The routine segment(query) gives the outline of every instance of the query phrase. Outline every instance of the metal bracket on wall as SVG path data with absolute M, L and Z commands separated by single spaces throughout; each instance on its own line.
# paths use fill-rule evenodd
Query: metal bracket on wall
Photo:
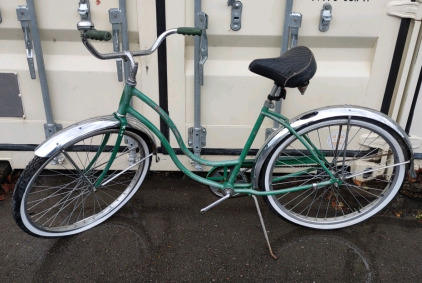
M 231 12 L 231 21 L 230 26 L 233 31 L 237 31 L 240 30 L 241 26 L 241 17 L 242 13 L 243 5 L 240 1 L 232 0 L 228 0 L 228 1 L 227 5 L 232 7 Z
M 194 42 L 194 126 L 188 129 L 188 135 L 193 137 L 188 139 L 188 144 L 192 146 L 194 154 L 199 157 L 201 153 L 202 148 L 205 144 L 206 134 L 206 130 L 201 124 L 201 86 L 204 82 L 204 65 L 208 57 L 208 41 L 206 31 L 208 24 L 208 16 L 202 10 L 202 0 L 195 0 L 194 7 L 195 27 L 202 30 L 201 38 L 195 37 Z M 202 167 L 199 163 L 191 161 L 197 171 L 202 171 Z
M 31 79 L 36 79 L 35 64 L 34 66 L 33 48 L 31 35 L 30 28 L 30 18 L 29 11 L 27 7 L 28 6 L 18 6 L 16 9 L 17 17 L 21 24 L 24 35 L 24 39 L 26 48 L 26 54 L 30 75 Z
M 127 12 L 127 5 L 126 0 L 119 0 L 119 9 L 122 13 L 121 18 L 122 22 L 121 23 L 121 31 L 120 29 L 121 43 L 122 51 L 129 51 L 129 38 L 128 33 Z M 130 72 L 130 61 L 125 61 L 127 62 L 123 62 L 123 63 L 124 77 L 126 81 L 129 76 Z
M 90 5 L 89 0 L 80 0 L 79 4 L 78 13 L 80 14 L 81 18 L 81 20 L 91 20 L 90 13 Z
M 199 81 L 200 85 L 204 85 L 204 65 L 206 61 L 208 58 L 208 40 L 206 30 L 208 27 L 208 15 L 202 12 L 201 12 L 197 14 L 197 28 L 201 28 L 202 32 L 200 39 L 199 48 L 199 52 L 200 52 L 198 65 L 199 71 Z
M 126 6 L 126 0 L 119 0 L 119 8 L 113 8 L 109 10 L 109 20 L 112 25 L 113 39 L 113 51 L 129 51 L 129 42 L 128 31 Z M 121 82 L 123 81 L 123 75 L 125 80 L 127 79 L 130 73 L 130 63 L 122 61 L 121 59 L 117 59 L 116 62 L 118 81 Z
M 291 42 L 291 48 L 297 46 L 298 37 L 299 29 L 301 26 L 302 19 L 302 15 L 300 13 L 296 13 L 294 12 L 290 14 L 289 19 L 290 36 Z
M 290 7 L 290 11 L 286 11 L 285 28 L 284 30 L 286 34 L 283 33 L 283 38 L 282 43 L 281 54 L 287 51 L 289 47 L 289 40 L 291 48 L 297 46 L 298 36 L 302 21 L 302 15 L 299 13 L 291 12 L 292 1 L 286 5 L 286 9 Z M 265 132 L 265 138 L 267 139 L 274 131 L 278 129 L 279 124 L 275 121 L 272 128 L 267 128 Z M 274 85 L 270 95 L 279 96 L 280 88 Z M 281 113 L 281 106 L 282 100 L 276 101 L 275 108 L 275 112 Z
M 24 34 L 25 46 L 26 44 L 27 57 L 31 78 L 35 79 L 35 66 L 32 51 L 32 45 L 34 50 L 36 59 L 41 90 L 45 114 L 46 116 L 46 123 L 44 126 L 46 139 L 48 138 L 62 128 L 62 125 L 55 123 L 52 110 L 48 85 L 47 79 L 40 36 L 38 29 L 34 0 L 27 0 L 27 6 L 19 5 L 16 10 L 18 19 L 21 23 Z
M 122 15 L 122 11 L 117 8 L 113 8 L 109 10 L 109 20 L 112 25 L 113 41 L 113 51 L 115 52 L 119 52 L 120 50 L 120 35 L 121 25 L 123 21 Z M 117 59 L 116 62 L 118 81 L 121 82 L 123 81 L 122 60 L 123 59 Z
M 46 123 L 45 125 L 44 123 L 44 129 L 46 137 L 50 137 L 51 136 L 57 132 L 63 129 L 62 125 L 60 124 L 50 124 Z
M 200 129 L 195 130 L 194 127 L 190 127 L 188 130 L 188 144 L 189 146 L 193 146 L 195 150 L 195 145 L 193 144 L 199 144 L 203 147 L 206 146 L 206 128 L 202 127 L 198 128 Z
M 319 29 L 321 32 L 325 32 L 328 31 L 332 17 L 332 8 L 331 4 L 327 3 L 326 2 L 323 6 L 323 8 L 321 11 L 320 21 L 319 25 Z
M 78 10 L 77 10 L 80 15 L 81 20 L 78 24 L 78 30 L 90 30 L 94 28 L 94 25 L 91 20 L 90 13 L 90 5 L 89 0 L 80 0 Z

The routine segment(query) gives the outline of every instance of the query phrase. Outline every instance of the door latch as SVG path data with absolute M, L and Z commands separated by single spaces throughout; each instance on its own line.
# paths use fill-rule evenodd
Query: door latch
M 199 49 L 200 54 L 199 55 L 199 79 L 200 85 L 203 85 L 204 81 L 204 65 L 206 61 L 208 58 L 208 42 L 207 35 L 206 31 L 208 27 L 208 17 L 206 13 L 201 12 L 197 14 L 197 25 L 196 27 L 202 30 L 202 33 L 200 38 Z
M 122 11 L 117 8 L 113 8 L 109 10 L 109 20 L 112 25 L 113 41 L 113 51 L 115 52 L 119 52 L 120 50 L 120 40 L 119 36 L 120 36 L 121 25 L 123 20 L 122 15 Z M 118 81 L 121 82 L 123 81 L 122 63 L 122 59 L 117 59 L 116 62 Z
M 332 17 L 332 8 L 331 4 L 327 3 L 326 2 L 323 6 L 323 10 L 322 8 L 321 13 L 320 20 L 319 29 L 321 32 L 325 32 L 328 31 Z
M 90 13 L 90 5 L 89 0 L 80 0 L 78 11 L 81 17 L 81 20 L 91 20 Z
M 33 47 L 31 34 L 30 29 L 30 18 L 29 11 L 27 7 L 28 6 L 26 6 L 21 5 L 16 8 L 17 17 L 21 24 L 24 35 L 24 39 L 26 48 L 26 55 L 31 79 L 36 79 L 36 75 L 33 54 Z
M 78 30 L 90 30 L 94 28 L 94 25 L 91 20 L 90 11 L 90 5 L 89 0 L 80 0 L 78 8 L 78 12 L 80 16 L 81 20 L 77 25 Z
M 228 1 L 227 5 L 232 7 L 231 14 L 231 22 L 230 26 L 233 31 L 237 31 L 240 30 L 241 26 L 241 17 L 243 5 L 242 4 L 240 1 L 232 0 L 228 0 Z
M 301 26 L 302 20 L 302 16 L 300 13 L 296 13 L 294 12 L 290 14 L 289 21 L 289 25 L 291 42 L 291 46 L 292 48 L 297 46 L 298 37 L 299 29 Z

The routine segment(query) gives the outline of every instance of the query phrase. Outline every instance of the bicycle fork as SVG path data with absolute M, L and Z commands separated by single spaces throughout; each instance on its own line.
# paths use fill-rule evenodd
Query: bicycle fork
M 118 116 L 120 115 L 114 114 L 115 118 L 120 121 L 120 126 L 119 133 L 116 139 L 115 146 L 107 163 L 101 174 L 98 178 L 94 185 L 95 189 L 101 186 L 104 179 L 104 178 L 108 172 L 117 154 L 120 147 L 127 124 L 127 120 L 123 117 Z M 91 162 L 88 167 L 87 172 L 97 160 L 99 154 L 105 146 L 108 141 L 108 136 L 106 136 L 103 140 L 98 151 L 96 155 Z

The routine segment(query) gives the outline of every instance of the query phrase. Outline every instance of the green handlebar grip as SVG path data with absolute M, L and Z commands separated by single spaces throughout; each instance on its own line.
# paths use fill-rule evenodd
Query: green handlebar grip
M 198 28 L 186 27 L 181 27 L 177 28 L 177 30 L 178 35 L 179 34 L 193 36 L 198 35 L 199 37 L 202 33 L 202 30 Z
M 94 40 L 107 41 L 109 41 L 112 37 L 111 33 L 107 31 L 91 30 L 86 30 L 84 34 L 86 38 Z

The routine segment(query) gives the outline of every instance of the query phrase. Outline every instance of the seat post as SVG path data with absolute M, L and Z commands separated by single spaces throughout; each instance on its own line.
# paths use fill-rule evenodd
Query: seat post
M 275 97 L 276 94 L 279 88 L 276 84 L 274 84 L 270 93 L 269 96 Z
M 280 87 L 276 84 L 274 82 L 274 85 L 270 93 L 267 98 L 271 102 L 275 100 L 278 103 L 272 104 L 274 108 L 275 106 L 274 112 L 280 114 L 281 112 L 281 102 L 282 104 L 281 98 L 285 99 L 286 93 L 286 92 L 285 88 Z M 280 127 L 279 123 L 275 121 L 273 121 L 273 126 L 272 128 L 268 128 L 266 129 L 265 138 L 267 138 L 276 130 Z
M 286 96 L 286 92 L 285 88 L 279 86 L 275 84 L 274 85 L 269 95 L 268 94 L 268 99 L 278 101 L 280 101 L 282 97 L 284 100 Z

